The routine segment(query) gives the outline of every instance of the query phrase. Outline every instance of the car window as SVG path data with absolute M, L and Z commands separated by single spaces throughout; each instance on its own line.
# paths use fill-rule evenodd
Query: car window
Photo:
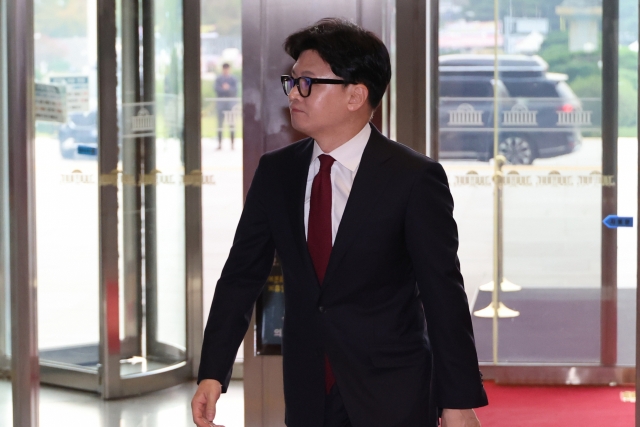
M 511 97 L 510 96 L 510 93 L 502 81 L 498 81 L 498 85 L 497 89 L 498 93 L 498 98 L 502 99 Z
M 480 98 L 493 97 L 493 85 L 488 81 L 481 81 L 445 80 L 441 80 L 439 88 L 441 97 L 449 97 Z
M 558 98 L 559 94 L 556 88 L 556 82 L 552 81 L 505 80 L 504 83 L 512 97 L 529 98 Z
M 576 94 L 573 91 L 567 83 L 563 81 L 559 81 L 561 82 L 558 82 L 556 88 L 561 97 L 566 100 L 572 100 L 577 98 Z

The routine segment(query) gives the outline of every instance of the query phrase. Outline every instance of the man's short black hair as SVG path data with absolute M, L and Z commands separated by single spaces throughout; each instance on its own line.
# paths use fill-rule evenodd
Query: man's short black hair
M 382 41 L 373 33 L 364 29 L 349 21 L 338 18 L 325 18 L 288 36 L 283 45 L 285 51 L 296 61 L 305 50 L 315 50 L 325 62 L 329 64 L 333 73 L 349 82 L 365 84 L 369 92 L 368 102 L 374 110 L 378 107 L 391 79 L 391 65 L 388 50 Z
M 223 69 L 227 69 L 230 68 L 230 64 L 228 63 L 223 63 L 222 67 Z

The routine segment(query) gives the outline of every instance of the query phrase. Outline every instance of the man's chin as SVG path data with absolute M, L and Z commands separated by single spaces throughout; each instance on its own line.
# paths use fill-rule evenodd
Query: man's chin
M 308 131 L 308 127 L 305 126 L 300 123 L 292 117 L 291 120 L 291 125 L 293 129 L 300 133 L 307 135 L 309 135 Z

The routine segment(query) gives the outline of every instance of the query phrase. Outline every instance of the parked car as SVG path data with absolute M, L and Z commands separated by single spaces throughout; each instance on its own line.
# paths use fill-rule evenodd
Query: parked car
M 86 113 L 72 113 L 68 115 L 67 122 L 59 127 L 58 135 L 62 157 L 70 159 L 74 158 L 93 157 L 97 157 L 98 152 L 97 111 L 94 110 Z
M 569 113 L 582 109 L 580 101 L 566 82 L 568 76 L 548 72 L 548 64 L 538 56 L 510 55 L 500 55 L 498 64 L 499 78 L 496 83 L 494 76 L 494 55 L 470 55 L 444 55 L 440 57 L 440 68 L 439 92 L 440 157 L 444 159 L 474 159 L 486 161 L 493 157 L 494 137 L 494 87 L 498 95 L 498 126 L 499 150 L 511 164 L 530 164 L 537 158 L 552 157 L 572 152 L 581 145 L 582 137 L 578 126 L 559 126 L 559 113 Z

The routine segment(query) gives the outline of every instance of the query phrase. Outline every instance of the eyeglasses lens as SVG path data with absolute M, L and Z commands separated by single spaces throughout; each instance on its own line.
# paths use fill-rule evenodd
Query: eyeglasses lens
M 295 79 L 290 76 L 282 76 L 281 79 L 282 84 L 285 94 L 288 96 L 295 87 L 297 82 L 300 95 L 303 97 L 309 96 L 312 83 L 312 79 L 307 77 L 300 77 L 299 79 Z
M 283 78 L 282 81 L 283 88 L 285 92 L 286 95 L 288 96 L 295 85 L 294 79 L 290 77 L 286 78 Z
M 309 96 L 311 85 L 311 79 L 303 77 L 301 77 L 299 81 L 299 86 L 300 92 L 303 97 L 305 97 Z

